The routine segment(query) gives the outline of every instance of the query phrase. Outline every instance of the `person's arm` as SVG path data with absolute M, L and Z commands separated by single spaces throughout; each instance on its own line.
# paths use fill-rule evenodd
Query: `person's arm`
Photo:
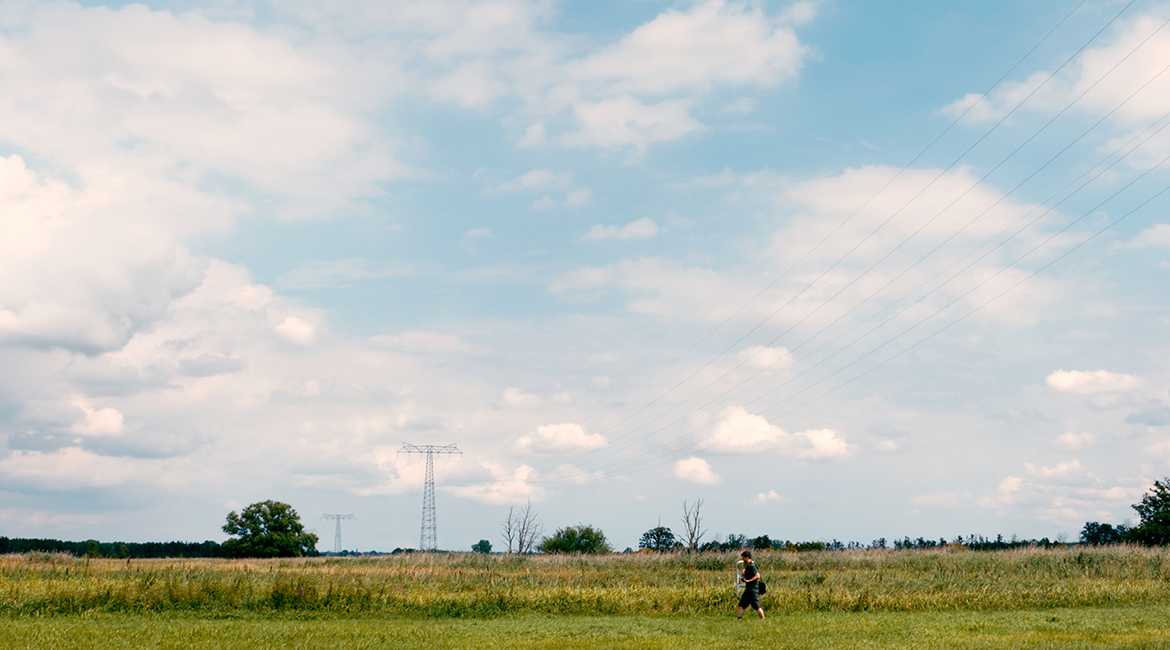
M 757 567 L 755 574 L 752 578 L 749 579 L 745 579 L 744 582 L 747 583 L 758 580 L 760 576 L 760 574 L 758 569 Z

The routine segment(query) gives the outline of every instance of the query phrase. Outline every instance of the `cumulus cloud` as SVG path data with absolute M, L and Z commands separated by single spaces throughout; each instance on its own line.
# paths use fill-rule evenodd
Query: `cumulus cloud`
M 627 295 L 627 307 L 636 313 L 719 322 L 734 314 L 791 325 L 826 326 L 836 320 L 843 305 L 900 306 L 893 322 L 896 326 L 938 313 L 940 318 L 977 307 L 977 318 L 1019 326 L 1036 324 L 1046 308 L 1071 292 L 1071 284 L 1043 276 L 1031 277 L 1027 266 L 1047 259 L 1085 236 L 1071 231 L 1056 236 L 1047 229 L 1053 214 L 1021 228 L 1021 218 L 1042 214 L 1036 205 L 1016 202 L 966 169 L 938 170 L 866 166 L 831 175 L 799 180 L 764 172 L 728 173 L 695 182 L 728 189 L 730 201 L 761 201 L 764 210 L 776 211 L 779 225 L 749 250 L 753 261 L 785 275 L 761 294 L 759 276 L 742 273 L 737 267 L 715 267 L 660 258 L 624 260 L 604 266 L 583 266 L 553 281 L 553 292 L 577 299 L 595 299 L 613 291 Z M 1011 231 L 1015 236 L 958 269 L 951 256 L 936 254 L 942 246 L 977 247 Z M 778 260 L 802 259 L 803 272 L 787 273 Z M 916 292 L 921 299 L 907 304 L 898 300 Z
M 1109 119 L 1122 129 L 1143 129 L 1148 123 L 1159 119 L 1170 110 L 1170 75 L 1161 74 L 1170 51 L 1170 34 L 1163 27 L 1165 16 L 1158 10 L 1147 14 L 1126 22 L 1103 44 L 1086 49 L 1065 71 L 1054 77 L 1047 71 L 1036 72 L 1021 80 L 1001 84 L 988 96 L 969 94 L 944 108 L 943 113 L 958 115 L 970 109 L 965 119 L 972 121 L 991 121 L 1000 119 L 1023 101 L 1023 110 L 1050 113 L 1060 111 L 1083 94 L 1075 107 L 1084 112 L 1101 115 L 1117 109 Z M 1170 148 L 1170 135 L 1163 133 L 1144 144 L 1128 162 L 1137 167 L 1146 167 L 1162 159 Z M 1106 145 L 1110 149 L 1131 136 L 1125 135 Z M 1136 92 L 1133 98 L 1121 103 Z
M 545 169 L 534 169 L 498 186 L 496 191 L 507 192 L 528 191 L 546 193 L 531 205 L 534 210 L 544 210 L 562 206 L 579 207 L 587 204 L 592 196 L 592 191 L 588 188 L 576 186 L 574 182 L 574 175 L 570 172 L 555 172 Z
M 0 16 L 0 26 L 5 34 L 7 83 L 0 90 L 0 138 L 77 170 L 88 179 L 112 168 L 154 174 L 161 170 L 172 179 L 198 183 L 211 175 L 230 177 L 272 197 L 296 198 L 285 205 L 287 214 L 332 211 L 359 198 L 378 194 L 377 183 L 407 174 L 406 167 L 388 155 L 393 149 L 361 114 L 370 97 L 383 96 L 367 76 L 363 85 L 356 75 L 366 67 L 342 50 L 300 46 L 240 23 L 214 22 L 193 11 L 178 15 L 133 4 L 116 10 L 68 3 L 6 5 Z
M 1057 437 L 1053 442 L 1055 446 L 1072 451 L 1083 449 L 1091 446 L 1096 442 L 1096 437 L 1091 433 L 1086 432 L 1082 433 L 1067 432 Z
M 498 402 L 501 407 L 515 409 L 527 409 L 539 407 L 544 402 L 538 395 L 524 392 L 519 387 L 508 387 L 503 392 Z
M 672 475 L 681 480 L 704 485 L 711 485 L 721 483 L 722 479 L 713 471 L 710 465 L 706 460 L 696 457 L 691 457 L 676 461 Z
M 826 460 L 847 457 L 854 453 L 853 448 L 832 429 L 809 430 L 790 435 L 781 428 L 771 424 L 761 416 L 753 414 L 740 407 L 729 407 L 715 425 L 711 435 L 707 440 L 707 447 L 711 452 L 737 454 L 773 451 L 805 460 Z
M 588 434 L 581 425 L 573 423 L 540 425 L 535 435 L 522 437 L 517 440 L 516 445 L 517 450 L 538 453 L 546 453 L 573 450 L 587 451 L 604 447 L 607 443 L 607 439 L 601 434 Z
M 1052 391 L 1076 394 L 1093 394 L 1127 392 L 1143 387 L 1146 383 L 1140 378 L 1133 375 L 1110 372 L 1105 370 L 1089 371 L 1066 371 L 1062 369 L 1054 372 L 1046 377 L 1046 383 Z
M 659 229 L 656 223 L 648 218 L 642 218 L 620 227 L 613 225 L 607 226 L 599 224 L 594 226 L 583 238 L 587 241 L 594 241 L 606 239 L 629 240 L 649 238 L 658 234 Z
M 1170 248 L 1170 224 L 1155 224 L 1141 232 L 1135 239 L 1130 242 L 1131 246 L 1137 248 L 1146 248 L 1151 247 L 1166 248 Z
M 548 494 L 545 489 L 529 482 L 538 476 L 534 469 L 527 465 L 521 465 L 509 474 L 497 464 L 483 463 L 484 467 L 490 471 L 495 478 L 492 482 L 445 488 L 457 496 L 482 503 L 494 505 L 508 505 L 541 500 Z
M 704 90 L 714 85 L 740 85 L 771 86 L 797 75 L 806 54 L 806 48 L 801 44 L 790 26 L 768 16 L 759 8 L 743 3 L 713 0 L 697 4 L 688 11 L 668 10 L 633 31 L 619 42 L 568 66 L 569 74 L 582 82 L 600 85 L 612 92 L 623 93 L 663 94 L 698 88 Z M 806 10 L 801 17 L 809 19 L 812 12 Z
M 764 346 L 760 345 L 747 348 L 739 352 L 736 356 L 738 362 L 750 369 L 783 369 L 791 365 L 792 357 L 790 352 L 787 348 Z
M 0 474 L 7 490 L 38 490 L 67 491 L 88 488 L 120 485 L 135 479 L 142 480 L 147 479 L 149 475 L 144 475 L 148 468 L 158 467 L 158 462 L 106 456 L 86 451 L 78 447 L 70 447 L 51 452 L 31 451 L 17 451 L 0 460 Z
M 84 412 L 84 418 L 71 426 L 69 430 L 73 433 L 85 436 L 97 436 L 120 435 L 124 430 L 124 415 L 116 409 L 108 407 L 102 408 L 91 408 L 77 400 L 74 404 Z
M 1006 512 L 1027 513 L 1037 519 L 1062 525 L 1080 527 L 1085 520 L 1114 521 L 1128 517 L 1129 506 L 1142 495 L 1146 486 L 1144 479 L 1127 478 L 1108 480 L 1088 472 L 1075 459 L 1049 466 L 1032 463 L 1024 463 L 1025 476 L 1006 475 L 993 489 L 981 491 L 954 491 L 925 494 L 911 500 L 914 504 L 934 508 L 961 509 L 973 508 L 1002 514 Z
M 304 346 L 311 345 L 317 341 L 317 331 L 314 324 L 305 319 L 295 316 L 289 316 L 274 327 L 275 332 L 286 340 L 295 344 Z
M 578 130 L 567 134 L 560 139 L 564 145 L 579 147 L 615 147 L 632 146 L 640 150 L 652 143 L 677 139 L 703 128 L 702 124 L 688 113 L 692 102 L 685 100 L 665 100 L 651 105 L 627 95 L 610 99 L 577 102 L 572 109 L 581 126 Z
M 1031 463 L 1025 463 L 1024 466 L 1028 474 L 1033 477 L 1046 479 L 1059 478 L 1064 478 L 1080 474 L 1082 470 L 1079 461 L 1073 460 L 1060 463 L 1052 467 L 1041 466 Z
M 790 499 L 779 494 L 774 490 L 770 490 L 767 492 L 762 492 L 757 494 L 753 500 L 748 503 L 755 505 L 763 505 L 771 503 L 789 503 Z

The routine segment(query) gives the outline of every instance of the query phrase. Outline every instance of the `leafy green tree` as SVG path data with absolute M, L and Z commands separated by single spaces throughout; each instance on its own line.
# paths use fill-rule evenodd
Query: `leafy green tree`
M 640 549 L 649 549 L 658 552 L 668 552 L 682 546 L 676 539 L 670 528 L 660 525 L 647 531 L 642 535 L 638 545 Z
M 1086 523 L 1080 534 L 1080 543 L 1088 545 L 1101 546 L 1119 544 L 1123 542 L 1123 537 L 1127 530 L 1125 526 L 1121 525 L 1114 527 L 1109 523 L 1090 522 Z
M 268 500 L 250 505 L 237 514 L 234 510 L 227 517 L 227 523 L 222 527 L 223 531 L 236 537 L 227 541 L 221 546 L 229 557 L 295 557 L 316 554 L 317 535 L 305 532 L 297 513 L 289 504 Z
M 1156 481 L 1150 491 L 1144 495 L 1139 503 L 1132 506 L 1138 513 L 1141 519 L 1141 523 L 1125 532 L 1124 540 L 1152 546 L 1170 544 L 1170 477 L 1166 477 L 1160 481 Z
M 571 553 L 592 554 L 611 553 L 612 549 L 601 530 L 585 525 L 577 525 L 559 529 L 550 537 L 543 539 L 538 548 L 542 553 Z
M 490 541 L 486 540 L 481 540 L 472 546 L 472 552 L 487 554 L 491 553 L 491 545 Z
M 774 546 L 773 542 L 768 535 L 763 535 L 753 539 L 749 543 L 749 547 L 756 550 L 771 550 Z

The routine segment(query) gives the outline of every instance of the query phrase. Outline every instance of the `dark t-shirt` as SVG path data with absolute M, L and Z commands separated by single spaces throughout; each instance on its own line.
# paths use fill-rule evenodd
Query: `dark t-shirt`
M 750 580 L 759 574 L 758 570 L 754 562 L 748 562 L 745 567 L 743 576 L 745 581 Z M 750 582 L 745 582 L 746 589 L 747 591 L 756 592 L 758 589 L 758 579 Z

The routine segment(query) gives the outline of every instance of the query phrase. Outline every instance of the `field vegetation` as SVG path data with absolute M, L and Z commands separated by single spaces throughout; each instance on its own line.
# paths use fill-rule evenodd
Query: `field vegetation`
M 389 557 L 307 558 L 256 560 L 200 559 L 142 560 L 88 559 L 58 554 L 31 553 L 0 556 L 0 614 L 18 617 L 68 614 L 177 612 L 198 615 L 293 613 L 384 616 L 489 618 L 531 614 L 613 616 L 637 613 L 695 615 L 730 614 L 735 604 L 733 569 L 736 553 L 581 555 L 408 554 Z M 763 604 L 769 612 L 936 612 L 1036 610 L 1058 608 L 1170 605 L 1170 549 L 1119 546 L 1019 549 L 990 553 L 954 547 L 926 550 L 758 551 L 757 559 L 769 588 Z

